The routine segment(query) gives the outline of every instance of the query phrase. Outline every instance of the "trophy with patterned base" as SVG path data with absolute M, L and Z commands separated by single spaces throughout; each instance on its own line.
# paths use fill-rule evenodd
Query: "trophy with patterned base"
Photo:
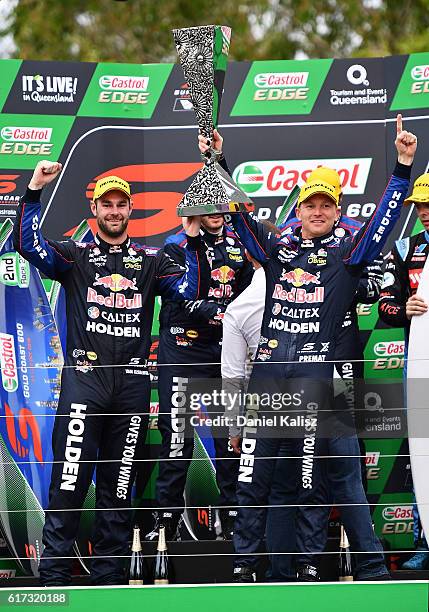
M 189 92 L 196 116 L 200 132 L 205 137 L 211 141 L 213 132 L 217 126 L 225 76 L 231 35 L 231 29 L 226 26 L 211 26 L 204 26 L 173 30 L 174 39 L 181 66 L 189 88 Z M 204 167 L 195 175 L 191 184 L 178 206 L 178 216 L 189 216 L 203 214 L 228 213 L 248 210 L 253 203 L 249 196 L 242 191 L 228 174 L 219 164 L 219 154 L 211 148 L 204 157 Z

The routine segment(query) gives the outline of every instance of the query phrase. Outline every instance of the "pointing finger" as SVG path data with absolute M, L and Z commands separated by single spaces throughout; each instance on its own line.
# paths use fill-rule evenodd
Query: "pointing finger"
M 402 123 L 402 115 L 400 114 L 398 114 L 396 119 L 397 135 L 399 135 L 402 131 L 403 130 Z

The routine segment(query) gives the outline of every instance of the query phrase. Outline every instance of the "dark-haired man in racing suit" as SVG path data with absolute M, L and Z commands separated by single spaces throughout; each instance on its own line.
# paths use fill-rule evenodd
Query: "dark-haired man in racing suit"
M 160 510 L 155 513 L 155 524 L 153 530 L 147 534 L 146 539 L 150 540 L 158 538 L 159 523 L 165 524 L 167 539 L 175 539 L 181 515 L 186 478 L 192 456 L 194 441 L 193 428 L 187 424 L 184 434 L 175 435 L 179 416 L 173 407 L 177 385 L 186 386 L 190 379 L 201 378 L 221 379 L 220 363 L 223 315 L 229 303 L 247 287 L 253 274 L 253 269 L 237 236 L 224 223 L 222 214 L 202 215 L 201 239 L 205 247 L 211 268 L 208 299 L 181 303 L 171 300 L 163 300 L 160 316 L 160 330 L 158 382 L 160 407 L 158 421 L 158 427 L 162 435 L 159 471 L 156 486 L 156 500 Z M 212 428 L 213 440 L 216 457 L 216 479 L 219 491 L 220 520 L 223 537 L 231 540 L 235 514 L 236 499 L 235 494 L 238 470 L 238 461 L 228 443 L 228 433 L 226 428 Z M 182 232 L 167 239 L 164 248 L 166 253 L 178 263 L 183 263 L 187 236 Z
M 93 554 L 91 579 L 94 584 L 120 584 L 123 578 L 121 557 L 128 554 L 131 494 L 135 471 L 133 459 L 139 446 L 144 442 L 149 410 L 150 382 L 145 364 L 149 351 L 155 295 L 159 293 L 172 299 L 184 300 L 207 296 L 208 286 L 205 281 L 210 272 L 199 235 L 200 218 L 191 218 L 183 223 L 189 235 L 186 256 L 187 271 L 161 251 L 132 242 L 126 231 L 132 203 L 129 185 L 119 177 L 107 176 L 96 182 L 91 210 L 97 220 L 98 232 L 93 243 L 57 242 L 44 239 L 39 228 L 41 208 L 40 200 L 42 188 L 53 180 L 61 170 L 61 164 L 42 160 L 37 165 L 26 192 L 19 206 L 14 228 L 14 242 L 16 250 L 51 279 L 58 280 L 65 287 L 67 304 L 67 344 L 60 396 L 53 432 L 54 459 L 43 538 L 44 549 L 40 565 L 40 579 L 44 586 L 69 585 L 73 544 L 78 530 L 80 515 L 96 463 L 96 513 L 92 545 Z
M 286 379 L 292 392 L 301 387 L 300 401 L 312 415 L 329 405 L 329 382 L 332 378 L 336 335 L 355 296 L 359 279 L 365 266 L 377 257 L 400 214 L 401 206 L 406 194 L 417 140 L 413 134 L 402 130 L 402 118 L 398 115 L 396 144 L 398 161 L 381 200 L 369 222 L 354 237 L 338 238 L 331 232 L 338 215 L 338 196 L 330 185 L 316 181 L 302 187 L 297 215 L 302 221 L 302 235 L 278 238 L 266 230 L 251 213 L 238 212 L 225 217 L 247 249 L 265 268 L 267 286 L 265 307 L 261 335 L 271 341 L 270 363 L 259 346 L 251 379 L 252 389 L 260 393 L 262 388 L 277 390 L 276 382 Z M 280 438 L 263 437 L 258 434 L 256 441 L 249 435 L 249 453 L 242 453 L 240 460 L 239 484 L 237 494 L 240 507 L 235 527 L 234 544 L 237 555 L 234 573 L 238 575 L 253 574 L 253 569 L 247 565 L 246 556 L 259 550 L 260 522 L 264 520 L 266 505 Z M 343 519 L 353 550 L 369 552 L 358 554 L 357 578 L 368 579 L 388 575 L 379 544 L 372 530 L 370 513 L 368 508 L 364 526 L 355 522 L 352 512 L 343 512 Z M 306 455 L 302 465 L 302 487 L 312 487 L 312 458 Z M 304 437 L 304 449 L 315 443 L 314 417 Z M 312 342 L 317 351 L 309 369 L 304 350 Z M 213 135 L 213 147 L 222 150 L 222 140 L 216 130 Z M 201 135 L 199 141 L 200 150 L 205 153 L 209 145 Z M 242 450 L 247 441 L 243 436 Z

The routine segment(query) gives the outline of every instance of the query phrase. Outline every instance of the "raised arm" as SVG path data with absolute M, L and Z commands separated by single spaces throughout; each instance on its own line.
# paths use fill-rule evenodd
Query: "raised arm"
M 409 186 L 411 169 L 417 145 L 417 139 L 415 135 L 402 129 L 402 115 L 397 115 L 397 136 L 395 141 L 398 157 L 396 166 L 378 205 L 370 220 L 352 237 L 343 242 L 343 259 L 347 265 L 359 265 L 371 263 L 379 254 L 401 213 L 401 208 Z
M 53 279 L 58 279 L 73 266 L 74 260 L 75 246 L 72 241 L 59 242 L 49 241 L 44 238 L 40 230 L 40 223 L 41 205 L 40 200 L 43 187 L 47 185 L 58 176 L 61 171 L 61 164 L 44 160 L 37 164 L 25 194 L 20 202 L 14 224 L 13 236 L 15 249 L 24 257 L 47 276 Z
M 273 248 L 279 243 L 279 238 L 268 230 L 265 226 L 260 223 L 255 215 L 247 212 L 237 213 L 224 215 L 226 221 L 232 228 L 239 238 L 242 243 L 252 256 L 258 261 L 263 264 L 270 258 Z M 212 148 L 219 153 L 222 152 L 223 143 L 223 139 L 217 130 L 214 130 Z M 210 149 L 210 141 L 199 134 L 198 141 L 200 151 L 203 155 Z M 226 162 L 223 162 L 226 168 Z

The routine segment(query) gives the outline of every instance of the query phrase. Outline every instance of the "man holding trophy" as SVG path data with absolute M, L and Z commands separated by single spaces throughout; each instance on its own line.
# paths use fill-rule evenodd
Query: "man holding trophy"
M 224 219 L 230 224 L 253 258 L 263 265 L 266 277 L 266 300 L 261 336 L 271 341 L 270 353 L 267 360 L 266 347 L 260 345 L 257 352 L 249 388 L 257 397 L 263 390 L 273 396 L 273 391 L 299 389 L 307 410 L 311 410 L 316 423 L 313 434 L 304 438 L 301 485 L 304 490 L 312 486 L 312 479 L 317 477 L 314 460 L 319 432 L 319 411 L 330 408 L 336 332 L 353 300 L 361 273 L 379 254 L 399 215 L 408 187 L 417 141 L 414 135 L 402 129 L 402 117 L 398 115 L 396 145 L 398 161 L 382 198 L 373 216 L 355 236 L 340 238 L 333 234 L 334 225 L 340 213 L 338 194 L 332 186 L 322 181 L 309 182 L 302 187 L 296 213 L 302 224 L 301 234 L 279 237 L 269 231 L 248 210 L 251 203 L 226 172 L 226 164 L 219 165 L 223 140 L 216 129 L 217 121 L 205 122 L 207 106 L 204 96 L 213 102 L 212 94 L 215 73 L 206 58 L 212 55 L 203 52 L 203 42 L 216 40 L 217 27 L 182 29 L 175 45 L 189 86 L 200 130 L 199 143 L 200 151 L 208 157 L 204 168 L 198 173 L 178 207 L 179 216 L 201 211 L 201 206 L 210 201 L 214 211 L 228 213 Z M 241 457 L 237 493 L 239 508 L 233 539 L 237 555 L 234 572 L 235 581 L 253 581 L 255 553 L 260 552 L 261 536 L 264 532 L 265 516 L 276 458 L 284 432 L 272 432 L 265 428 L 249 435 L 248 446 L 252 451 Z M 372 529 L 370 509 L 365 505 L 364 518 L 357 521 L 353 511 L 343 510 L 343 522 L 353 550 L 359 551 L 356 573 L 358 579 L 382 579 L 388 577 L 379 542 Z M 300 357 L 309 344 L 319 347 L 320 359 L 309 366 Z M 313 445 L 313 457 L 305 457 L 310 441 Z M 242 450 L 246 445 L 246 433 L 243 437 Z M 196 80 L 193 88 L 189 78 Z

